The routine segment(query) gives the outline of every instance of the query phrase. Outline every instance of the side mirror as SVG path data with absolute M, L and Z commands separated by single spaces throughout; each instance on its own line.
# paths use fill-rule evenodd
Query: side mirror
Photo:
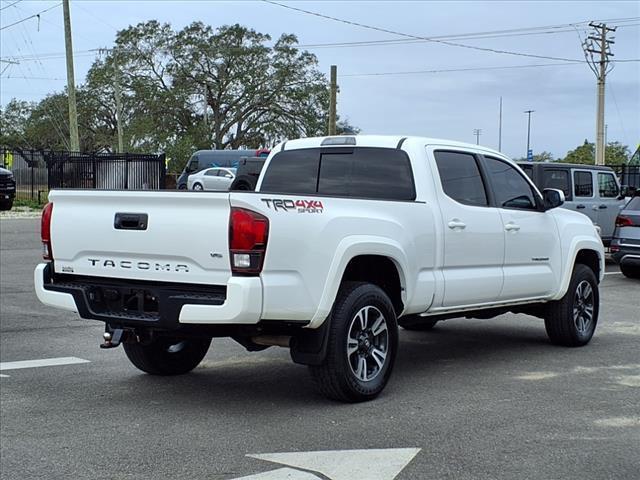
M 544 206 L 545 210 L 549 210 L 561 206 L 565 202 L 565 198 L 563 190 L 547 188 L 543 190 L 543 194 Z

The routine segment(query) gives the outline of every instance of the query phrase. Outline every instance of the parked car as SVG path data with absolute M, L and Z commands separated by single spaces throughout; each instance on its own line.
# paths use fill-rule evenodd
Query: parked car
M 189 190 L 195 190 L 199 191 L 206 190 L 228 190 L 235 178 L 236 168 L 210 168 L 201 171 L 195 174 L 189 175 L 187 185 Z
M 77 312 L 83 318 L 105 322 L 104 349 L 122 344 L 130 361 L 142 371 L 158 375 L 183 374 L 195 368 L 206 355 L 213 337 L 230 337 L 252 352 L 272 346 L 288 347 L 294 362 L 307 365 L 320 391 L 330 398 L 352 402 L 373 399 L 383 390 L 392 372 L 398 348 L 398 325 L 415 330 L 430 329 L 436 322 L 454 317 L 490 318 L 510 311 L 542 317 L 552 343 L 574 347 L 586 345 L 594 335 L 599 313 L 599 284 L 604 274 L 604 248 L 592 222 L 583 215 L 562 208 L 563 192 L 555 189 L 538 190 L 518 166 L 501 153 L 480 146 L 418 137 L 372 136 L 293 139 L 279 145 L 268 157 L 254 192 L 204 192 L 199 195 L 154 191 L 53 190 L 42 215 L 42 239 L 45 262 L 37 266 L 34 274 L 37 297 L 46 305 Z
M 10 170 L 0 167 L 0 210 L 11 210 L 14 201 L 16 190 L 16 184 L 13 173 Z
M 189 160 L 176 182 L 177 188 L 183 190 L 188 188 L 188 177 L 193 174 L 212 167 L 237 168 L 239 161 L 244 157 L 267 157 L 269 153 L 269 149 L 248 150 L 245 149 L 241 150 L 201 150 L 194 153 Z
M 616 227 L 610 247 L 613 260 L 620 265 L 621 272 L 626 276 L 632 278 L 640 278 L 640 192 L 636 192 L 635 196 L 629 201 L 621 211 L 616 220 Z
M 611 167 L 578 164 L 530 162 L 519 162 L 520 166 L 540 189 L 553 188 L 562 190 L 565 196 L 564 208 L 580 212 L 588 216 L 594 224 L 599 226 L 603 243 L 608 246 L 611 241 L 615 227 L 615 219 L 626 202 L 615 174 Z

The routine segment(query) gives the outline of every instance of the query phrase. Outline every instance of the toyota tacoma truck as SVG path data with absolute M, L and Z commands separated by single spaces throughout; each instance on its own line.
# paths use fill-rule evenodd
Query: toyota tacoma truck
M 230 337 L 252 352 L 276 345 L 287 347 L 294 362 L 307 365 L 320 392 L 333 399 L 354 402 L 372 399 L 382 391 L 390 377 L 399 348 L 399 326 L 409 330 L 428 330 L 440 321 L 456 317 L 489 318 L 511 311 L 542 318 L 551 343 L 573 347 L 586 345 L 594 335 L 599 313 L 599 284 L 604 274 L 604 249 L 593 223 L 584 214 L 560 208 L 564 193 L 554 189 L 539 190 L 515 163 L 497 151 L 474 145 L 427 138 L 383 136 L 340 136 L 298 139 L 281 143 L 269 155 L 254 191 L 217 192 L 53 190 L 43 211 L 41 232 L 45 262 L 35 268 L 35 289 L 41 302 L 105 324 L 103 347 L 123 346 L 128 359 L 139 369 L 152 375 L 181 375 L 194 369 L 206 355 L 213 337 Z

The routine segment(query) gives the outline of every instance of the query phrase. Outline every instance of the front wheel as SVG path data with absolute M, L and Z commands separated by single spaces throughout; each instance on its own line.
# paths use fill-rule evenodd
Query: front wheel
M 332 399 L 349 402 L 359 402 L 373 399 L 383 390 L 392 372 L 398 345 L 398 329 L 393 305 L 384 291 L 372 284 L 356 282 L 347 282 L 341 288 L 330 317 L 328 345 L 326 358 L 321 365 L 309 367 L 317 387 L 322 394 Z
M 204 190 L 203 185 L 199 183 L 195 183 L 192 188 L 192 189 L 196 191 L 200 191 Z
M 146 343 L 123 343 L 124 350 L 131 363 L 139 369 L 149 374 L 156 375 L 177 375 L 187 373 L 195 368 L 202 360 L 208 351 L 211 342 L 211 338 L 197 339 L 184 339 L 169 337 L 157 337 Z
M 593 270 L 582 264 L 576 264 L 574 269 L 568 290 L 563 298 L 549 305 L 545 320 L 545 326 L 549 339 L 555 344 L 573 347 L 586 345 L 591 340 L 597 324 L 599 309 L 599 293 L 597 280 Z

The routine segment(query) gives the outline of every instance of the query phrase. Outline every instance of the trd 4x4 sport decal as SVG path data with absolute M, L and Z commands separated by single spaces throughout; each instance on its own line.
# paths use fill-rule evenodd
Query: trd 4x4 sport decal
M 323 205 L 321 201 L 315 200 L 297 199 L 299 200 L 285 199 L 272 199 L 262 198 L 261 201 L 265 202 L 268 208 L 273 208 L 276 212 L 281 210 L 287 212 L 292 211 L 296 211 L 299 213 L 323 213 Z

